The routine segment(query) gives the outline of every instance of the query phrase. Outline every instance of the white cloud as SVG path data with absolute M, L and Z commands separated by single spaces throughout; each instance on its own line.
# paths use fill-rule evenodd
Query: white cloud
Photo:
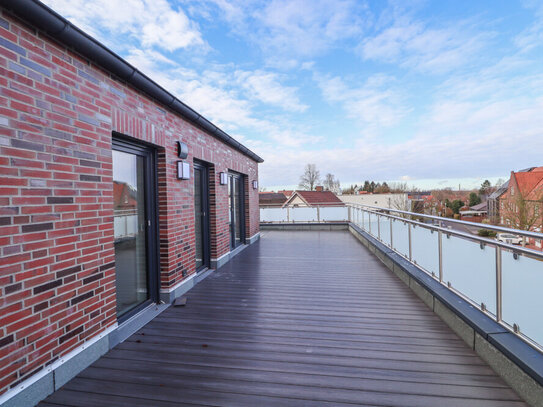
M 322 91 L 325 100 L 332 104 L 339 103 L 351 118 L 370 128 L 382 128 L 391 126 L 398 123 L 410 109 L 404 105 L 401 93 L 398 89 L 398 84 L 394 78 L 383 74 L 377 74 L 367 78 L 365 82 L 359 83 L 353 80 L 348 84 L 341 77 L 329 77 L 316 74 L 315 79 Z
M 132 49 L 129 54 L 127 60 L 204 116 L 239 140 L 244 142 L 249 148 L 270 149 L 299 147 L 305 144 L 314 144 L 321 139 L 290 123 L 287 117 L 279 117 L 267 116 L 261 119 L 256 112 L 257 106 L 264 104 L 275 106 L 284 102 L 283 108 L 291 108 L 297 112 L 305 110 L 306 106 L 300 103 L 296 95 L 296 89 L 292 87 L 285 87 L 280 84 L 278 75 L 262 70 L 254 71 L 232 71 L 227 67 L 215 66 L 202 72 L 184 68 L 156 51 Z M 255 134 L 263 135 L 267 141 L 259 142 L 246 135 Z
M 209 8 L 211 4 L 220 10 L 219 16 L 229 23 L 232 31 L 245 40 L 257 45 L 263 51 L 267 65 L 287 69 L 297 67 L 305 59 L 321 55 L 344 40 L 359 36 L 367 24 L 368 12 L 365 3 L 355 0 L 302 0 L 240 1 L 208 0 L 193 2 L 195 8 L 203 9 L 208 18 L 212 18 Z
M 126 34 L 140 42 L 144 47 L 155 46 L 171 52 L 183 48 L 194 46 L 206 47 L 206 45 L 196 23 L 190 21 L 182 9 L 175 9 L 165 0 L 95 0 L 91 1 L 81 0 L 43 0 L 46 4 L 84 30 L 102 40 L 106 38 L 107 44 L 111 42 L 107 33 L 100 33 L 104 30 L 115 35 Z
M 401 15 L 395 19 L 392 24 L 375 35 L 366 38 L 360 45 L 359 49 L 364 59 L 397 64 L 404 67 L 432 73 L 442 73 L 451 71 L 471 61 L 477 54 L 492 35 L 491 33 L 477 32 L 466 22 L 435 28 L 430 27 L 423 23 Z
M 475 175 L 489 178 L 507 175 L 511 170 L 540 165 L 543 146 L 543 74 L 539 72 L 537 65 L 517 56 L 505 57 L 494 65 L 460 76 L 453 77 L 435 89 L 429 105 L 416 120 L 413 133 L 403 135 L 403 141 L 391 143 L 386 142 L 387 132 L 383 132 L 383 138 L 362 138 L 349 148 L 334 147 L 324 150 L 315 151 L 308 146 L 294 151 L 285 150 L 271 151 L 260 170 L 261 185 L 287 185 L 296 184 L 305 163 L 316 163 L 320 171 L 330 171 L 345 183 L 356 182 L 365 179 L 384 180 L 395 179 L 404 181 L 430 178 L 445 179 L 471 178 Z M 338 102 L 347 108 L 358 104 L 349 102 L 365 94 L 359 90 L 369 88 L 377 89 L 387 84 L 387 77 L 378 76 L 358 87 L 350 86 L 341 78 L 319 77 L 320 83 L 329 100 Z M 386 105 L 385 110 L 377 109 L 376 120 L 388 123 Z M 356 118 L 354 109 L 350 114 Z
M 528 52 L 543 45 L 543 4 L 537 0 L 533 0 L 529 1 L 525 1 L 525 7 L 534 11 L 534 22 L 515 37 L 514 41 L 517 46 L 523 52 Z
M 279 77 L 276 73 L 268 72 L 261 70 L 251 72 L 247 71 L 235 71 L 235 75 L 239 84 L 247 93 L 249 97 L 266 104 L 279 107 L 286 110 L 290 110 L 298 112 L 302 112 L 306 110 L 308 106 L 300 102 L 296 88 L 282 85 L 279 81 Z

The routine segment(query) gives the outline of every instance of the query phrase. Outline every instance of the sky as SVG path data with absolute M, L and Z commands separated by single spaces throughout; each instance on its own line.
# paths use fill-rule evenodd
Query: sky
M 297 185 L 306 163 L 315 163 L 322 176 L 331 172 L 346 186 L 366 180 L 406 182 L 423 189 L 450 187 L 475 188 L 484 180 L 508 179 L 510 171 L 543 164 L 543 2 L 539 0 L 460 0 L 450 1 L 396 0 L 392 1 L 334 0 L 244 0 L 44 0 L 46 4 L 90 34 L 266 160 L 259 168 L 260 186 L 269 190 Z

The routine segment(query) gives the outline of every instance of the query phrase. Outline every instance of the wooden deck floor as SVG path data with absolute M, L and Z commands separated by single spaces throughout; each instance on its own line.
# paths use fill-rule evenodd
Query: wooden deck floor
M 260 242 L 248 248 L 227 265 L 190 291 L 186 307 L 171 307 L 137 333 L 111 351 L 43 402 L 40 406 L 169 406 L 192 405 L 221 406 L 341 406 L 345 405 L 441 407 L 454 406 L 524 406 L 515 393 L 397 278 L 347 232 L 264 232 Z

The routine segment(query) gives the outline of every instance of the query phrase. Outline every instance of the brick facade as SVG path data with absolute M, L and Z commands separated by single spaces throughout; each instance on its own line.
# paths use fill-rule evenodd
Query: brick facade
M 4 11 L 0 21 L 0 394 L 29 377 L 96 334 L 116 324 L 115 263 L 113 233 L 112 131 L 152 144 L 157 150 L 158 196 L 161 290 L 168 290 L 195 272 L 193 180 L 183 181 L 176 179 L 176 141 L 184 141 L 189 147 L 188 163 L 196 159 L 210 163 L 210 186 L 211 258 L 215 259 L 229 252 L 228 211 L 227 187 L 218 184 L 218 173 L 230 170 L 246 175 L 246 234 L 248 238 L 259 232 L 258 191 L 251 188 L 251 182 L 258 178 L 257 162 L 203 131 L 133 88 L 127 86 L 110 75 Z
M 506 190 L 499 198 L 500 222 L 505 226 L 523 230 L 540 231 L 543 227 L 543 167 L 536 167 L 525 171 L 519 172 L 512 172 Z

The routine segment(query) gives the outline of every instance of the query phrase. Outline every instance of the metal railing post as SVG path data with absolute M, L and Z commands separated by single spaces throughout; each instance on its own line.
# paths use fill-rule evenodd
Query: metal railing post
M 350 223 L 352 219 L 351 209 L 352 209 L 349 205 L 348 210 L 348 222 Z
M 287 209 L 287 222 L 290 222 L 290 209 L 289 207 L 285 208 Z
M 389 218 L 390 224 L 390 247 L 393 248 L 393 219 L 391 218 Z
M 408 235 L 409 253 L 409 260 L 412 261 L 412 241 L 411 234 L 412 236 L 411 229 L 411 225 L 412 224 L 408 223 Z
M 442 284 L 443 280 L 443 259 L 442 240 L 442 232 L 440 229 L 438 232 L 438 240 L 439 260 L 439 280 Z
M 321 207 L 317 206 L 317 222 L 321 223 L 320 222 L 320 208 Z
M 496 246 L 496 318 L 497 322 L 502 321 L 502 249 L 500 246 Z
M 382 241 L 381 240 L 380 227 L 380 217 L 377 213 L 376 217 L 377 215 L 377 219 L 378 233 L 378 240 Z
M 363 209 L 361 209 L 362 220 L 361 225 L 363 230 L 365 230 L 365 224 L 364 220 L 365 216 L 364 213 L 365 213 Z
M 369 234 L 372 235 L 371 224 L 371 212 L 368 212 L 368 218 L 369 230 Z

